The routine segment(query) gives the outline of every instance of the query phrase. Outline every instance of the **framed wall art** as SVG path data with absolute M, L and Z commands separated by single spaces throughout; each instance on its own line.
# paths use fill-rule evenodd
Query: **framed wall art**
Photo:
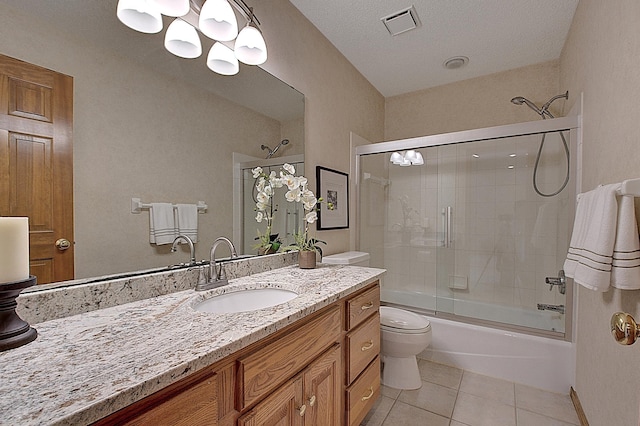
M 320 166 L 316 166 L 317 197 L 324 200 L 319 206 L 317 228 L 319 230 L 344 229 L 349 227 L 349 196 L 348 191 L 349 185 L 348 178 L 348 174 Z M 330 204 L 334 209 L 327 208 Z

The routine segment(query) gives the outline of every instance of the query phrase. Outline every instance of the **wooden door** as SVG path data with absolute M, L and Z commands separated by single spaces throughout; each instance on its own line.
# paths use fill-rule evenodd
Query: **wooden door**
M 30 238 L 30 273 L 36 276 L 38 284 L 74 279 L 73 219 L 73 162 L 72 155 L 73 105 L 73 79 L 65 75 L 5 56 L 0 55 L 0 216 L 29 216 Z
M 302 391 L 303 381 L 302 376 L 298 375 L 293 379 L 285 383 L 252 409 L 248 412 L 238 419 L 238 426 L 303 426 L 303 416 L 306 410 L 299 410 L 302 406 Z
M 304 426 L 339 426 L 341 422 L 342 410 L 342 389 L 341 346 L 336 344 L 308 367 L 304 373 L 304 403 L 307 407 L 304 419 Z

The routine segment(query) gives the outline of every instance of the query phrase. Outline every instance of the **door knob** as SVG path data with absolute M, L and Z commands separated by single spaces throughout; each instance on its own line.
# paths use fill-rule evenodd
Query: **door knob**
M 631 315 L 623 312 L 616 312 L 611 319 L 611 332 L 617 342 L 623 345 L 632 345 L 640 336 L 640 327 Z
M 68 240 L 64 238 L 60 238 L 62 239 L 58 239 L 55 243 L 56 248 L 61 251 L 64 251 L 70 248 L 71 246 L 71 242 Z

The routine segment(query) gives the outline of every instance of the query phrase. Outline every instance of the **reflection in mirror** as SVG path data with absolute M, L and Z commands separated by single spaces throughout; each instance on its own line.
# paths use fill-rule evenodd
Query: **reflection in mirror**
M 141 34 L 131 30 L 116 19 L 116 1 L 92 0 L 53 2 L 46 0 L 7 0 L 0 5 L 0 53 L 72 76 L 74 80 L 74 168 L 75 277 L 82 278 L 154 268 L 185 262 L 190 258 L 186 244 L 176 253 L 170 253 L 171 244 L 159 245 L 150 244 L 149 211 L 131 214 L 131 198 L 138 198 L 144 203 L 164 202 L 176 204 L 203 201 L 209 208 L 198 216 L 196 259 L 206 259 L 212 243 L 218 236 L 239 237 L 243 232 L 233 227 L 254 214 L 239 211 L 234 200 L 234 154 L 246 156 L 242 161 L 265 159 L 264 145 L 273 150 L 284 138 L 291 142 L 281 145 L 270 160 L 304 154 L 304 96 L 258 67 L 241 65 L 239 74 L 231 77 L 215 74 L 206 67 L 206 55 L 190 60 L 175 57 L 163 48 L 163 34 Z M 201 36 L 206 53 L 214 42 Z

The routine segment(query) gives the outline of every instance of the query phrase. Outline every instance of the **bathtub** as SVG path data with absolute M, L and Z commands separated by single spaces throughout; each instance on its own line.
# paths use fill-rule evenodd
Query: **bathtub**
M 575 386 L 575 345 L 569 342 L 458 322 L 431 316 L 426 316 L 432 326 L 432 341 L 430 346 L 417 357 L 453 366 L 481 374 L 503 379 L 546 390 L 567 395 L 571 386 Z

